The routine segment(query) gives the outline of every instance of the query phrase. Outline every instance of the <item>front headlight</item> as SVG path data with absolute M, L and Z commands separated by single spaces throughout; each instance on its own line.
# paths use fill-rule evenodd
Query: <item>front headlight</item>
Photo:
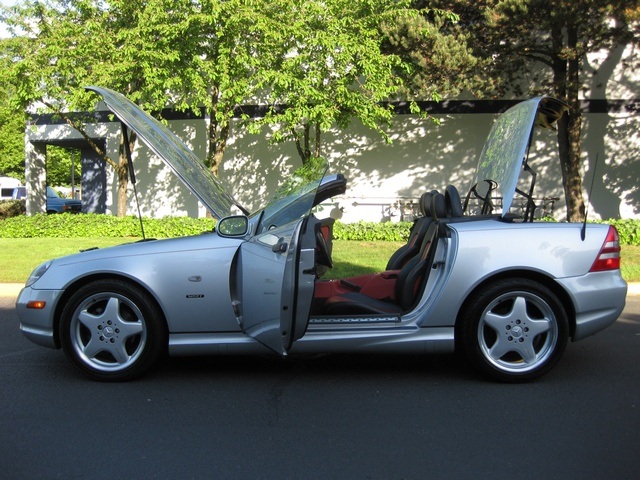
M 27 280 L 25 286 L 28 287 L 35 283 L 48 269 L 51 265 L 52 261 L 48 261 L 43 263 L 34 269 Z

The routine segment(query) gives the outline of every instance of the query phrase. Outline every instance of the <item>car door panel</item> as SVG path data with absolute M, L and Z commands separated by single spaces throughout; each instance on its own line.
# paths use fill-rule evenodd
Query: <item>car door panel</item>
M 235 286 L 232 300 L 237 319 L 244 332 L 280 355 L 286 355 L 286 350 L 296 338 L 295 334 L 301 336 L 306 326 L 313 294 L 312 260 L 309 268 L 310 251 L 301 251 L 299 242 L 306 223 L 304 218 L 256 236 L 241 245 L 236 265 Z M 303 289 L 298 288 L 299 281 Z M 301 264 L 300 258 L 305 259 Z

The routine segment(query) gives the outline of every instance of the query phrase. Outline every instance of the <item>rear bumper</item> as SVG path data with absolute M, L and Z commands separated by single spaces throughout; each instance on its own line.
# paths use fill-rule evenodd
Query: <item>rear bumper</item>
M 572 298 L 575 310 L 575 331 L 573 337 L 573 341 L 582 339 L 601 331 L 615 322 L 624 309 L 627 292 L 627 284 L 622 278 L 619 271 L 605 272 L 590 273 L 584 276 L 567 278 L 558 280 Z

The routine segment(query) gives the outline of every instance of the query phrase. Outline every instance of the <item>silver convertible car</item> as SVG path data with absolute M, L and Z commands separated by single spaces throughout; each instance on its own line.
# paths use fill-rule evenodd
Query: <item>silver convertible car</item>
M 528 162 L 534 128 L 552 126 L 568 108 L 562 101 L 540 97 L 517 104 L 498 118 L 491 130 L 478 162 L 477 182 L 463 203 L 456 187 L 424 193 L 421 200 L 424 215 L 414 224 L 409 241 L 392 256 L 385 272 L 342 279 L 322 278 L 331 266 L 332 218 L 319 219 L 316 205 L 346 190 L 346 179 L 340 174 L 327 175 L 324 166 L 287 180 L 267 205 L 252 214 L 242 208 L 200 161 L 172 132 L 117 92 L 91 86 L 122 124 L 125 137 L 131 130 L 162 159 L 218 220 L 214 231 L 188 237 L 146 241 L 75 254 L 43 263 L 34 270 L 16 301 L 21 331 L 33 342 L 51 348 L 62 348 L 73 364 L 92 379 L 107 381 L 128 380 L 145 373 L 163 355 L 291 355 L 345 352 L 373 352 L 427 354 L 460 351 L 481 372 L 498 381 L 519 382 L 538 378 L 556 365 L 568 342 L 585 338 L 613 324 L 624 308 L 627 286 L 621 275 L 619 237 L 614 227 L 602 224 L 534 222 L 535 173 Z M 514 196 L 521 207 L 513 214 Z

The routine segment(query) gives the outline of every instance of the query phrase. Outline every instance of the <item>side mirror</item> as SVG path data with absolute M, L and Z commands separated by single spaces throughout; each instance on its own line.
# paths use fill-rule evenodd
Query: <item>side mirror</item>
M 246 235 L 248 230 L 248 217 L 241 215 L 231 216 L 223 218 L 216 224 L 216 230 L 220 236 L 227 237 L 234 237 Z

